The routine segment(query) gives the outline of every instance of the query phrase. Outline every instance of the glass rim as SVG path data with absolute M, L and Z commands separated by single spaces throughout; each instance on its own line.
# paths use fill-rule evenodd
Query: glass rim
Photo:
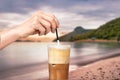
M 62 44 L 58 45 L 56 44 L 50 44 L 49 43 L 48 48 L 66 48 L 64 49 L 69 48 L 71 48 L 71 45 L 67 44 Z

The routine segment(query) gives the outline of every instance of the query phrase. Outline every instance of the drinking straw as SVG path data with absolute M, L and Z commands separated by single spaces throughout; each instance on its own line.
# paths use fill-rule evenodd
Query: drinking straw
M 56 33 L 57 43 L 59 46 L 59 39 L 58 34 L 58 30 L 56 28 Z

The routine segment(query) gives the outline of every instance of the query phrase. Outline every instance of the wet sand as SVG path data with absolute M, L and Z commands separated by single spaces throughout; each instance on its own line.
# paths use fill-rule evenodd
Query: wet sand
M 116 52 L 114 52 L 109 54 L 104 54 L 100 55 L 100 54 L 95 55 L 81 56 L 76 57 L 71 59 L 70 68 L 70 80 L 84 80 L 88 77 L 89 79 L 87 79 L 87 80 L 91 80 L 91 79 L 94 80 L 107 80 L 100 77 L 95 79 L 93 79 L 95 76 L 97 77 L 103 75 L 101 76 L 106 76 L 102 74 L 106 74 L 108 78 L 110 75 L 115 76 L 115 78 L 120 74 L 119 72 L 120 72 L 119 68 L 120 68 L 120 57 L 118 57 L 116 56 L 120 56 L 120 53 Z M 1 71 L 0 72 L 0 80 L 48 80 L 48 66 L 47 62 L 43 62 L 43 63 L 32 64 L 30 65 L 22 66 L 18 67 L 5 70 Z M 109 59 L 106 61 L 99 61 L 107 58 L 111 58 L 110 59 L 109 61 Z M 107 75 L 109 70 L 110 70 L 113 72 L 109 75 Z M 118 58 L 115 58 L 111 59 L 112 57 L 116 57 Z M 117 80 L 118 80 L 120 79 L 115 79 Z M 82 66 L 87 66 L 85 67 Z M 117 65 L 118 67 L 116 67 Z M 94 75 L 95 73 L 96 75 Z M 87 77 L 86 76 L 87 75 L 88 75 Z M 115 65 L 112 65 L 113 64 Z M 102 75 L 99 75 L 100 74 Z M 81 78 L 82 77 L 84 78 Z
M 80 67 L 80 68 L 75 70 L 71 72 L 70 73 L 70 79 L 68 80 L 120 80 L 120 56 L 118 57 L 112 58 L 104 60 L 99 61 L 89 65 L 83 66 L 85 67 Z

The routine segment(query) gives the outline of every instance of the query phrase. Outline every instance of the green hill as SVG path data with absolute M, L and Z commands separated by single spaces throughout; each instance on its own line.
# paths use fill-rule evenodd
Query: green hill
M 118 19 L 115 19 L 111 21 L 110 21 L 105 24 L 101 26 L 96 30 L 93 32 L 95 33 L 91 35 L 94 35 L 96 38 L 101 39 L 118 39 L 120 36 L 120 18 L 116 18 Z
M 94 39 L 92 38 L 97 39 L 101 39 L 114 40 L 118 40 L 119 42 L 120 38 L 120 18 L 115 18 L 117 19 L 112 20 L 101 26 L 97 29 L 92 31 L 87 32 L 82 34 L 79 34 L 73 37 L 72 40 L 72 41 L 76 40 L 85 39 Z
M 74 31 L 67 34 L 59 38 L 61 42 L 62 41 L 71 41 L 73 37 L 78 36 L 76 35 L 81 34 L 91 31 L 90 29 L 84 29 L 83 27 L 79 26 L 77 26 L 74 30 Z M 56 40 L 55 39 L 55 41 L 56 41 Z
M 73 35 L 80 34 L 90 31 L 90 29 L 85 29 L 82 27 L 81 26 L 77 26 L 72 33 Z
M 70 33 L 61 37 L 60 38 L 61 41 L 73 41 L 85 39 L 100 39 L 111 40 L 115 40 L 119 41 L 120 39 L 120 18 L 116 18 L 116 19 L 110 21 L 104 24 L 97 29 L 95 30 L 87 30 L 83 28 L 80 26 L 76 27 L 73 32 Z

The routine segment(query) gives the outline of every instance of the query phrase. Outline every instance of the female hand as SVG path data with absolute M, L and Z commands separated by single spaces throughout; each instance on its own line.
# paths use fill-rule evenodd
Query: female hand
M 58 29 L 59 25 L 59 22 L 57 18 L 53 15 L 49 13 L 41 12 L 43 11 L 39 11 L 37 12 L 29 19 L 23 23 L 17 26 L 15 29 L 20 37 L 21 38 L 27 37 L 28 36 L 34 34 L 44 35 L 50 32 L 50 31 L 54 33 L 57 27 Z
M 54 15 L 40 11 L 37 12 L 29 19 L 23 23 L 17 26 L 16 27 L 9 30 L 3 31 L 2 32 L 0 35 L 1 35 L 0 38 L 1 38 L 0 45 L 0 50 L 2 49 L 13 42 L 21 38 L 27 37 L 28 36 L 34 34 L 44 35 L 50 32 L 50 31 L 54 33 L 56 29 L 57 28 L 59 27 L 59 23 L 57 19 Z

